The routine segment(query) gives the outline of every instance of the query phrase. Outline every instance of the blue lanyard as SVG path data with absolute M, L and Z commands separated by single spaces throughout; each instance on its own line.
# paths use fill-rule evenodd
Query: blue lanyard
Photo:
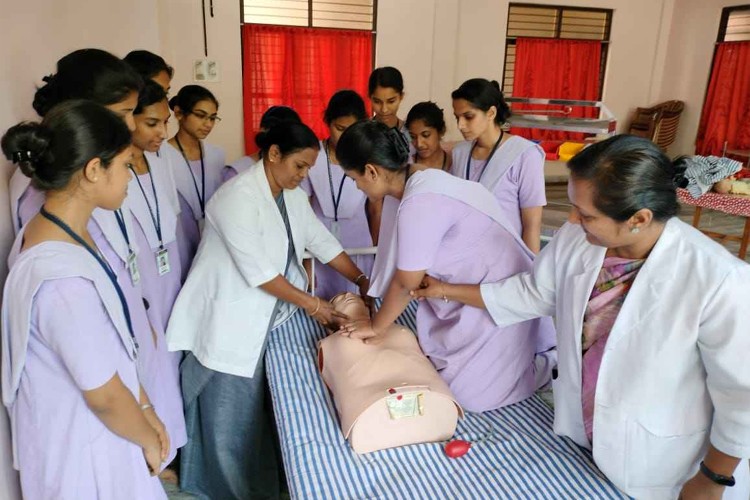
M 186 154 L 177 136 L 175 136 L 175 140 L 186 163 L 187 167 L 192 179 L 201 210 L 203 219 L 205 216 L 205 171 L 203 149 L 199 141 L 201 169 L 201 181 L 202 189 L 199 190 L 195 176 L 193 172 Z
M 485 171 L 502 140 L 504 135 L 504 132 L 501 128 L 501 132 L 500 136 L 494 145 L 476 182 L 480 182 L 483 175 Z M 470 179 L 470 163 L 472 158 L 472 154 L 477 144 L 476 140 L 471 148 L 470 152 L 468 156 L 465 171 L 465 179 L 468 180 Z
M 340 203 L 343 191 L 344 183 L 347 177 L 346 175 L 343 175 L 339 186 L 338 195 L 335 194 L 332 176 L 331 166 L 329 154 L 329 143 L 327 140 L 325 150 L 328 172 L 329 183 L 331 191 L 331 196 L 334 208 L 334 221 L 338 221 L 338 210 Z
M 133 253 L 124 219 L 121 208 L 114 211 L 114 214 L 121 232 L 126 242 L 128 249 L 129 253 Z
M 138 184 L 148 208 L 151 219 L 158 237 L 160 249 L 164 249 L 161 227 L 159 204 L 153 176 L 147 159 L 144 153 L 144 160 L 146 164 L 148 174 L 150 178 L 156 211 L 155 215 L 142 184 L 139 179 L 138 175 L 135 171 L 132 166 L 130 167 Z
M 112 269 L 96 251 L 81 237 L 77 234 L 63 221 L 54 215 L 49 213 L 43 206 L 40 210 L 40 214 L 63 230 L 73 239 L 87 250 L 95 259 L 105 272 L 115 289 L 121 304 L 129 332 L 137 353 L 139 347 L 133 331 L 132 322 L 129 309 L 123 292 L 117 280 L 117 276 Z

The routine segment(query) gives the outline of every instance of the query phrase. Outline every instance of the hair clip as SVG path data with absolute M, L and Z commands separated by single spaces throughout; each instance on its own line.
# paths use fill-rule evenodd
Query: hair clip
M 407 159 L 410 151 L 409 146 L 406 140 L 400 131 L 396 128 L 389 128 L 389 129 L 386 135 L 390 141 L 396 148 L 396 152 L 399 158 Z
M 12 153 L 12 162 L 18 164 L 26 162 L 33 162 L 34 156 L 33 152 L 28 150 L 22 151 L 16 151 Z

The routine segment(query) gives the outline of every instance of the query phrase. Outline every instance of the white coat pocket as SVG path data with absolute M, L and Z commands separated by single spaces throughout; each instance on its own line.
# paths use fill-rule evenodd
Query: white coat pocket
M 643 423 L 633 420 L 628 421 L 626 466 L 628 488 L 658 488 L 679 487 L 695 473 L 696 466 L 707 449 L 709 428 L 682 434 L 667 435 L 647 429 Z M 679 427 L 679 423 L 675 423 L 675 428 Z

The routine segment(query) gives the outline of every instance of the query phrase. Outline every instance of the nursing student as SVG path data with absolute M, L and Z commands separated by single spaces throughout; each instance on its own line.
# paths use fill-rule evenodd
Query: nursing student
M 412 155 L 411 160 L 414 167 L 419 169 L 434 168 L 450 172 L 452 164 L 452 155 L 443 149 L 441 142 L 446 130 L 446 125 L 443 110 L 433 102 L 420 102 L 412 107 L 407 115 L 405 125 L 409 133 L 412 145 L 416 152 Z
M 316 162 L 320 146 L 316 135 L 304 124 L 283 121 L 258 134 L 256 140 L 261 147 L 262 160 L 245 173 L 221 187 L 207 205 L 205 229 L 195 261 L 177 301 L 169 324 L 168 339 L 170 349 L 189 351 L 181 367 L 189 440 L 181 455 L 181 489 L 205 498 L 277 498 L 279 493 L 278 458 L 274 451 L 272 414 L 268 406 L 264 356 L 268 336 L 299 309 L 326 326 L 339 316 L 329 302 L 306 293 L 308 281 L 302 265 L 302 256 L 306 250 L 359 286 L 359 294 L 365 294 L 370 282 L 343 251 L 341 246 L 315 215 L 305 192 L 298 188 Z
M 217 122 L 221 120 L 218 114 L 219 102 L 209 90 L 199 85 L 188 85 L 181 88 L 177 95 L 170 99 L 169 106 L 174 112 L 180 128 L 175 136 L 168 141 L 169 147 L 163 149 L 177 187 L 180 206 L 180 238 L 179 247 L 183 281 L 187 274 L 201 238 L 201 228 L 205 218 L 205 205 L 222 182 L 222 173 L 226 164 L 224 150 L 205 141 Z
M 259 126 L 259 132 L 267 132 L 273 125 L 282 121 L 292 121 L 302 123 L 300 118 L 296 111 L 289 107 L 277 105 L 269 107 L 262 115 Z M 226 166 L 222 174 L 222 182 L 225 182 L 239 174 L 248 170 L 256 163 L 262 159 L 260 149 L 258 152 L 242 157 L 230 165 Z
M 426 274 L 436 275 L 449 282 L 491 282 L 531 269 L 532 256 L 521 240 L 509 229 L 492 194 L 479 184 L 460 179 L 438 169 L 415 169 L 408 165 L 409 152 L 397 131 L 374 121 L 357 122 L 347 129 L 338 141 L 337 157 L 347 174 L 368 197 L 399 200 L 394 219 L 383 219 L 379 249 L 373 273 L 371 295 L 384 297 L 382 306 L 371 320 L 346 323 L 340 331 L 350 337 L 375 341 L 386 332 L 411 301 L 410 292 L 419 286 Z M 422 302 L 417 310 L 417 334 L 421 348 L 450 387 L 458 402 L 467 410 L 480 412 L 495 409 L 528 398 L 536 390 L 535 346 L 539 335 L 554 337 L 549 318 L 543 321 L 535 320 L 508 327 L 497 327 L 486 311 L 437 298 Z
M 45 84 L 36 91 L 32 107 L 42 118 L 56 104 L 69 99 L 88 99 L 105 106 L 123 118 L 130 129 L 134 129 L 133 113 L 142 83 L 138 75 L 124 62 L 110 53 L 97 49 L 80 49 L 69 54 L 57 61 L 57 73 L 44 78 Z M 17 168 L 9 182 L 9 194 L 13 227 L 16 234 L 25 223 L 36 215 L 44 200 L 44 193 L 30 185 L 29 179 Z
M 156 412 L 165 424 L 172 443 L 166 464 L 172 461 L 178 448 L 184 444 L 186 437 L 178 374 L 170 360 L 174 355 L 167 352 L 163 336 L 164 328 L 150 319 L 144 301 L 144 284 L 151 282 L 139 260 L 148 247 L 138 237 L 139 226 L 131 213 L 130 203 L 136 195 L 132 189 L 130 194 L 116 211 L 94 208 L 87 230 L 117 278 L 128 306 L 135 337 L 139 344 L 139 369 L 140 381 L 154 406 Z M 37 90 L 34 100 L 34 106 L 38 113 L 46 115 L 52 107 L 79 94 L 103 102 L 115 102 L 105 107 L 113 111 L 135 130 L 137 121 L 132 115 L 137 106 L 141 80 L 128 65 L 109 53 L 95 49 L 84 49 L 65 56 L 58 65 L 58 74 L 48 78 L 46 85 Z M 18 202 L 19 228 L 38 214 L 46 195 L 32 183 L 26 191 L 32 196 L 24 196 Z
M 453 160 L 452 173 L 459 177 L 481 183 L 495 195 L 512 228 L 523 240 L 532 252 L 538 253 L 540 249 L 542 211 L 546 201 L 544 177 L 544 152 L 538 145 L 519 136 L 511 135 L 502 129 L 511 112 L 496 82 L 477 78 L 468 80 L 452 93 L 453 108 L 459 130 L 466 141 L 456 145 L 452 152 Z
M 174 74 L 174 69 L 166 63 L 166 62 L 161 56 L 145 50 L 133 50 L 122 59 L 131 66 L 144 80 L 153 80 L 163 87 L 168 95 Z
M 120 117 L 91 101 L 68 101 L 45 113 L 43 123 L 22 123 L 8 130 L 2 140 L 3 153 L 16 164 L 46 196 L 43 207 L 20 232 L 13 249 L 13 263 L 6 282 L 2 310 L 2 376 L 3 400 L 11 419 L 14 465 L 19 470 L 23 497 L 73 499 L 89 498 L 134 499 L 167 499 L 164 491 L 156 476 L 169 452 L 169 438 L 139 381 L 139 350 L 127 304 L 116 277 L 87 229 L 93 210 L 117 210 L 127 194 L 130 133 Z
M 405 122 L 399 118 L 398 114 L 400 106 L 404 96 L 404 84 L 401 72 L 395 67 L 386 66 L 374 69 L 370 75 L 368 83 L 368 91 L 373 113 L 373 120 L 382 123 L 387 127 L 395 129 L 401 133 L 405 142 L 410 148 L 410 153 L 414 154 L 409 132 L 405 126 Z M 383 199 L 367 199 L 366 208 L 373 243 L 377 245 L 379 236 L 383 205 Z
M 363 248 L 373 246 L 365 210 L 366 196 L 345 173 L 339 164 L 335 150 L 339 138 L 347 128 L 358 121 L 366 119 L 365 103 L 354 90 L 342 90 L 335 93 L 331 98 L 324 113 L 324 120 L 329 130 L 329 137 L 320 143 L 320 151 L 315 163 L 300 186 L 310 197 L 310 201 L 317 217 L 345 248 Z M 326 301 L 343 292 L 357 292 L 358 283 L 352 283 L 333 269 L 323 265 L 318 262 L 315 267 L 315 294 Z M 369 255 L 351 256 L 357 266 L 368 276 L 372 268 L 373 256 Z
M 187 440 L 178 366 L 181 359 L 181 353 L 168 352 L 165 334 L 173 304 L 181 287 L 180 268 L 177 233 L 179 207 L 176 188 L 164 158 L 156 154 L 167 137 L 167 125 L 170 115 L 165 91 L 157 82 L 148 80 L 139 94 L 138 103 L 134 111 L 135 129 L 132 134 L 132 178 L 129 185 L 126 208 L 130 210 L 134 223 L 128 237 L 138 246 L 137 264 L 142 295 L 151 327 L 152 338 L 146 347 L 154 352 L 152 361 L 144 372 L 144 381 L 148 380 L 147 389 L 159 392 L 159 411 L 170 433 L 175 450 L 183 446 Z
M 449 302 L 488 310 L 497 325 L 504 326 L 546 315 L 556 316 L 559 355 L 558 378 L 553 382 L 555 405 L 555 432 L 569 437 L 581 446 L 592 449 L 596 465 L 619 489 L 636 498 L 749 498 L 748 464 L 739 462 L 750 457 L 750 365 L 746 362 L 750 347 L 746 302 L 750 292 L 750 266 L 729 254 L 726 249 L 676 217 L 679 210 L 675 187 L 682 175 L 658 147 L 645 139 L 623 135 L 589 146 L 571 160 L 568 192 L 573 208 L 568 222 L 536 259 L 532 270 L 494 283 L 460 285 L 429 276 L 413 294 L 418 297 L 445 297 Z
M 131 167 L 133 174 L 128 194 L 129 207 L 136 222 L 134 236 L 139 248 L 138 261 L 144 298 L 148 305 L 148 315 L 157 333 L 163 335 L 166 331 L 173 306 L 181 287 L 181 266 L 178 236 L 180 209 L 176 187 L 166 158 L 158 156 L 157 152 L 166 138 L 166 124 L 170 116 L 166 95 L 162 87 L 154 81 L 147 81 L 141 91 L 135 113 L 136 129 L 133 133 L 133 158 Z M 171 357 L 175 370 L 179 360 L 179 356 L 173 353 Z

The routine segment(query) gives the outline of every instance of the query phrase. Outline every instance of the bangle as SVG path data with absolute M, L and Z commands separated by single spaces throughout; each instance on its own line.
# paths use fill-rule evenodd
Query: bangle
M 443 285 L 441 286 L 442 294 L 442 300 L 446 303 L 450 302 L 449 301 L 446 295 L 445 290 L 445 286 Z
M 369 279 L 366 274 L 362 273 L 353 281 L 354 284 L 359 285 L 360 280 L 365 279 Z
M 722 486 L 731 487 L 735 485 L 735 480 L 734 476 L 726 476 L 718 474 L 714 472 L 707 467 L 703 461 L 701 461 L 700 466 L 700 472 L 709 479 L 713 482 L 717 484 Z
M 321 304 L 320 298 L 319 297 L 315 297 L 316 301 L 316 307 L 314 311 L 308 314 L 311 316 L 314 316 L 319 312 Z
M 147 403 L 145 404 L 140 405 L 141 410 L 144 411 L 154 408 L 152 404 Z

